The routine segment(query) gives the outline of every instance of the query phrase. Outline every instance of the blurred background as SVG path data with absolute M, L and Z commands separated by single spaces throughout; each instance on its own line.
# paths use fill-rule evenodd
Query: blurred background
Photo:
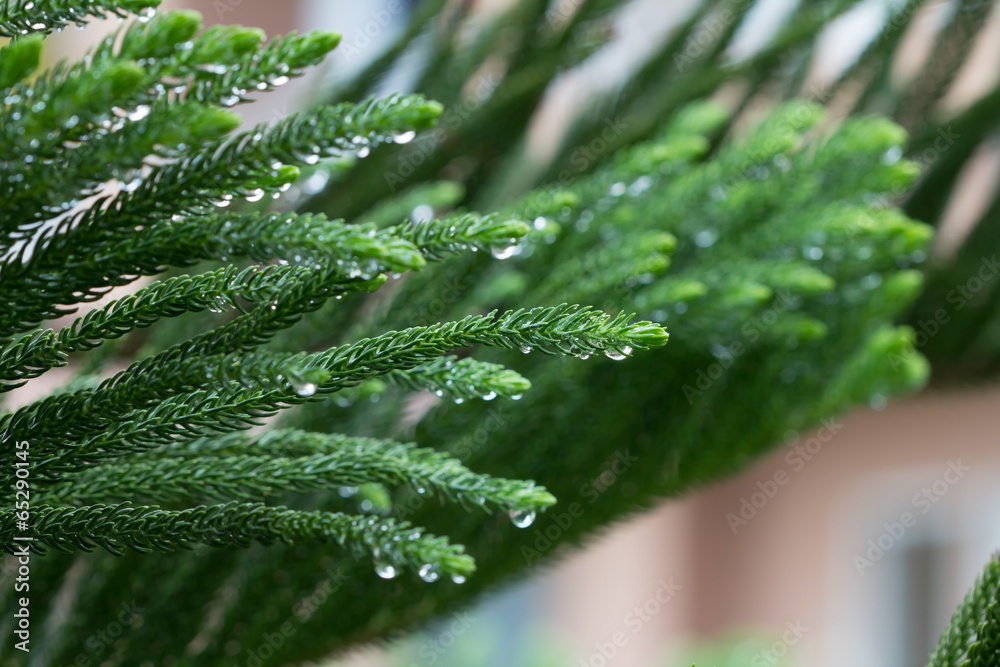
M 1000 515 L 990 509 L 1000 501 L 1000 409 L 1000 389 L 980 386 L 932 389 L 916 397 L 844 416 L 811 433 L 788 433 L 784 445 L 746 472 L 618 525 L 552 567 L 540 568 L 518 586 L 497 592 L 472 609 L 441 620 L 424 631 L 386 647 L 369 648 L 329 664 L 357 667 L 436 665 L 630 667 L 661 665 L 771 666 L 775 665 L 913 667 L 923 665 L 953 609 L 1000 540 Z M 209 23 L 235 23 L 262 27 L 270 34 L 320 28 L 342 32 L 344 41 L 322 69 L 240 109 L 248 123 L 273 120 L 318 98 L 318 92 L 358 71 L 403 29 L 415 2 L 403 0 L 337 3 L 320 0 L 194 0 L 164 2 L 164 7 L 197 8 Z M 573 112 L 592 92 L 612 88 L 621 72 L 635 67 L 657 42 L 684 20 L 696 0 L 631 2 L 618 18 L 614 38 L 597 54 L 554 82 L 533 120 L 528 144 L 540 163 L 554 150 Z M 822 52 L 804 85 L 820 85 L 860 51 L 878 31 L 888 0 L 864 1 L 826 29 L 821 40 Z M 995 141 L 975 156 L 939 230 L 938 251 L 958 246 L 996 186 L 1000 162 Z M 994 6 L 943 104 L 959 108 L 995 85 L 1000 64 L 1000 16 Z M 930 53 L 931 36 L 954 2 L 930 2 L 907 28 L 904 54 L 894 66 L 898 77 L 910 76 Z M 773 35 L 796 3 L 791 0 L 759 1 L 732 43 L 730 57 L 751 52 Z M 51 58 L 78 54 L 107 30 L 97 23 L 84 31 L 59 34 Z M 485 17 L 511 3 L 506 0 L 470 2 Z M 402 70 L 383 83 L 386 90 L 405 89 L 407 73 Z M 616 483 L 611 470 L 592 483 L 606 488 Z

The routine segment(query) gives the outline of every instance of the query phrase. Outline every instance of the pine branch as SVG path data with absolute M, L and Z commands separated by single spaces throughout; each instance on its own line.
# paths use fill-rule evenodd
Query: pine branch
M 251 214 L 198 216 L 176 221 L 168 227 L 155 228 L 132 246 L 152 256 L 203 259 L 220 257 L 268 261 L 276 259 L 300 263 L 320 261 L 338 263 L 346 274 L 373 275 L 380 272 L 400 272 L 422 268 L 426 261 L 440 260 L 457 251 L 506 245 L 527 233 L 527 226 L 516 220 L 499 220 L 497 216 L 462 214 L 420 223 L 418 231 L 413 224 L 379 229 L 374 223 L 348 224 L 341 220 L 329 220 L 321 214 L 276 214 L 263 215 Z
M 990 667 L 997 664 L 998 659 L 1000 659 L 1000 598 L 995 594 L 987 609 L 983 621 L 978 628 L 976 641 L 968 648 L 968 667 Z
M 223 393 L 232 388 L 238 391 L 247 389 L 264 395 L 276 392 L 311 395 L 317 384 L 329 379 L 329 373 L 314 365 L 316 360 L 302 353 L 277 355 L 260 352 L 246 354 L 191 356 L 182 348 L 173 348 L 170 354 L 147 357 L 103 382 L 95 388 L 49 397 L 18 410 L 0 422 L 4 436 L 17 439 L 31 437 L 36 452 L 50 451 L 59 443 L 69 444 L 99 432 L 122 419 L 158 404 L 167 398 L 203 389 Z
M 372 226 L 347 226 L 339 221 L 328 221 L 321 216 L 271 215 L 262 218 L 251 215 L 222 216 L 192 224 L 174 226 L 170 236 L 182 238 L 180 243 L 162 240 L 183 258 L 208 259 L 221 255 L 262 260 L 278 258 L 309 264 L 316 257 L 336 264 L 339 272 L 353 280 L 387 271 L 400 271 L 422 267 L 424 258 L 435 259 L 458 246 L 487 247 L 527 231 L 523 224 L 463 214 L 457 226 L 448 218 L 421 225 L 428 231 L 412 235 L 419 248 L 395 236 L 394 227 L 377 233 Z M 0 383 L 0 391 L 9 391 L 52 367 L 64 365 L 69 353 L 93 348 L 103 340 L 114 339 L 137 328 L 148 327 L 161 318 L 191 312 L 237 308 L 236 298 L 252 302 L 269 301 L 296 276 L 304 277 L 309 272 L 303 267 L 252 267 L 240 272 L 231 266 L 203 276 L 183 276 L 159 282 L 86 315 L 57 333 L 51 330 L 24 336 L 0 350 Z M 327 273 L 322 282 L 327 285 L 333 277 Z
M 426 127 L 441 113 L 439 107 L 420 98 L 403 96 L 323 108 L 290 116 L 270 127 L 262 126 L 224 140 L 208 143 L 196 154 L 166 165 L 155 167 L 137 184 L 117 194 L 95 193 L 92 205 L 84 211 L 46 220 L 36 219 L 21 225 L 12 233 L 0 259 L 0 281 L 9 282 L 32 265 L 39 272 L 50 268 L 42 258 L 48 248 L 58 249 L 72 245 L 76 254 L 101 252 L 111 244 L 154 222 L 179 216 L 204 214 L 220 202 L 226 205 L 236 192 L 246 196 L 278 191 L 298 173 L 279 170 L 275 163 L 304 163 L 322 155 L 336 156 L 385 141 L 398 133 Z
M 209 449 L 188 447 L 168 448 L 137 459 L 89 468 L 42 492 L 42 505 L 86 505 L 103 502 L 136 501 L 159 503 L 195 503 L 207 500 L 258 500 L 287 492 L 304 493 L 308 491 L 374 483 L 410 486 L 422 494 L 428 492 L 471 508 L 496 507 L 504 511 L 535 511 L 555 503 L 555 499 L 535 483 L 493 478 L 471 472 L 457 460 L 435 450 L 389 441 L 282 430 L 269 433 L 266 437 L 242 436 L 239 440 L 229 437 L 221 447 L 212 442 Z
M 596 247 L 577 262 L 563 264 L 554 269 L 550 277 L 539 290 L 536 298 L 543 302 L 575 296 L 576 300 L 596 298 L 618 287 L 619 293 L 625 293 L 642 282 L 651 283 L 655 274 L 662 274 L 670 264 L 669 257 L 676 247 L 677 239 L 670 233 L 657 232 L 635 233 L 626 239 L 616 239 Z M 543 228 L 535 236 L 546 233 Z
M 247 547 L 253 542 L 272 543 L 333 542 L 350 549 L 357 555 L 367 555 L 381 564 L 412 568 L 416 572 L 429 565 L 444 574 L 463 576 L 474 571 L 474 562 L 460 547 L 448 544 L 445 539 L 427 534 L 405 522 L 325 512 L 305 512 L 258 504 L 233 502 L 224 505 L 204 506 L 178 511 L 124 504 L 106 506 L 98 505 L 77 508 L 42 506 L 33 506 L 30 549 L 37 554 L 51 549 L 66 552 L 102 547 L 115 555 L 126 549 L 142 552 L 170 552 L 200 544 L 218 547 L 234 546 Z M 13 541 L 16 512 L 4 509 L 0 514 L 0 550 L 14 554 L 17 543 Z
M 339 35 L 321 32 L 281 37 L 258 49 L 265 36 L 262 31 L 240 26 L 215 26 L 195 37 L 202 20 L 196 12 L 182 11 L 161 14 L 147 23 L 132 23 L 121 35 L 112 34 L 91 51 L 86 59 L 70 65 L 59 64 L 29 84 L 15 86 L 0 111 L 0 126 L 5 132 L 0 138 L 0 171 L 18 172 L 18 156 L 29 156 L 28 173 L 45 166 L 47 159 L 68 154 L 71 165 L 85 162 L 88 152 L 110 134 L 122 132 L 135 138 L 138 130 L 150 128 L 133 124 L 157 109 L 185 100 L 230 106 L 246 99 L 247 89 L 270 90 L 302 72 L 302 68 L 314 64 L 338 44 Z M 34 184 L 26 181 L 27 195 L 36 192 Z
M 431 122 L 438 112 L 437 108 L 419 98 L 392 98 L 358 105 L 344 105 L 293 117 L 264 132 L 252 131 L 206 148 L 204 153 L 154 170 L 134 191 L 105 196 L 84 212 L 52 219 L 32 228 L 26 227 L 9 236 L 5 246 L 0 244 L 6 263 L 0 264 L 0 298 L 10 298 L 19 307 L 0 315 L 0 333 L 21 331 L 45 318 L 66 313 L 59 305 L 97 298 L 109 285 L 124 284 L 131 277 L 111 272 L 96 259 L 107 253 L 119 253 L 122 241 L 158 224 L 169 225 L 175 215 L 200 215 L 217 199 L 226 204 L 233 190 L 252 196 L 257 191 L 276 191 L 298 172 L 272 166 L 275 159 L 305 161 L 305 152 L 351 150 L 357 147 L 352 139 L 363 136 L 366 142 L 377 143 L 400 131 Z M 21 298 L 13 299 L 15 289 Z
M 108 390 L 67 395 L 32 404 L 0 420 L 0 441 L 9 443 L 0 459 L 13 462 L 15 441 L 30 430 L 33 444 L 34 472 L 39 479 L 66 471 L 76 470 L 95 461 L 184 439 L 245 428 L 287 406 L 315 400 L 325 395 L 392 371 L 413 369 L 454 349 L 477 343 L 500 348 L 580 355 L 602 353 L 614 358 L 623 358 L 634 350 L 662 346 L 668 337 L 662 328 L 649 322 L 629 323 L 630 316 L 610 316 L 585 307 L 564 305 L 467 318 L 459 321 L 393 332 L 312 355 L 292 357 L 298 367 L 328 374 L 328 378 L 294 388 L 272 388 L 248 375 L 249 390 L 228 384 L 207 390 L 168 395 L 187 390 L 190 375 L 171 372 L 170 356 L 158 356 L 144 361 L 142 373 L 132 368 L 109 382 Z M 193 376 L 216 369 L 216 359 L 190 361 Z M 45 423 L 59 424 L 61 436 L 45 440 L 39 431 Z M 158 370 L 169 384 L 150 383 L 147 369 Z M 99 430 L 96 436 L 76 443 L 74 429 L 79 434 Z M 92 401 L 98 401 L 105 416 L 97 418 Z M 193 348 L 178 348 L 170 353 L 182 355 Z M 125 411 L 137 405 L 136 415 Z M 273 364 L 285 360 L 275 356 Z M 231 362 L 238 368 L 238 358 Z
M 384 377 L 387 381 L 415 391 L 430 391 L 439 397 L 447 395 L 459 403 L 467 399 L 478 398 L 493 400 L 498 396 L 519 397 L 531 388 L 530 382 L 518 373 L 501 365 L 465 358 L 460 360 L 453 356 L 446 356 L 407 371 L 391 371 Z
M 435 260 L 443 259 L 447 254 L 470 249 L 474 251 L 496 247 L 505 247 L 528 233 L 528 227 L 518 219 L 504 219 L 498 215 L 483 216 L 465 213 L 456 213 L 431 223 L 407 221 L 398 228 L 400 237 L 421 248 L 428 259 Z
M 0 350 L 0 383 L 0 392 L 20 387 L 28 379 L 39 376 L 49 369 L 65 365 L 70 354 L 95 348 L 105 341 L 116 339 L 138 329 L 148 327 L 163 318 L 174 317 L 183 313 L 209 310 L 217 312 L 230 309 L 242 309 L 239 299 L 252 302 L 271 302 L 288 277 L 305 272 L 304 268 L 287 266 L 250 267 L 241 271 L 232 265 L 209 273 L 193 276 L 180 276 L 157 282 L 90 312 L 57 332 L 50 329 L 25 335 Z
M 998 621 L 998 594 L 1000 590 L 1000 557 L 994 555 L 955 612 L 938 645 L 931 655 L 928 667 L 984 667 L 995 664 L 997 643 L 1000 638 L 1000 625 Z
M 28 35 L 9 42 L 0 49 L 0 91 L 9 88 L 32 74 L 39 67 L 44 39 L 39 35 Z
M 32 32 L 48 32 L 57 31 L 72 24 L 83 26 L 90 17 L 112 14 L 122 17 L 159 6 L 160 0 L 4 0 L 0 7 L 0 37 L 15 37 Z

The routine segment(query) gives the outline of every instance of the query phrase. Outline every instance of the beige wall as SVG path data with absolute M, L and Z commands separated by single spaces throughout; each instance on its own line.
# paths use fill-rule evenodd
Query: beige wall
M 662 577 L 674 577 L 684 589 L 613 661 L 616 667 L 653 665 L 653 657 L 685 636 L 720 637 L 737 628 L 764 628 L 780 635 L 787 622 L 801 621 L 808 630 L 794 648 L 800 664 L 818 667 L 848 664 L 861 667 L 874 653 L 868 636 L 878 629 L 863 626 L 881 591 L 896 594 L 886 583 L 899 573 L 896 557 L 911 543 L 928 534 L 953 542 L 955 557 L 945 575 L 943 609 L 952 610 L 992 550 L 1000 547 L 1000 535 L 991 502 L 1000 474 L 1000 388 L 924 395 L 894 404 L 882 412 L 862 411 L 845 418 L 836 434 L 821 446 L 813 458 L 801 466 L 791 448 L 783 448 L 741 475 L 679 501 L 665 503 L 660 510 L 618 528 L 538 582 L 552 591 L 552 623 L 577 640 L 586 652 L 620 626 L 627 611 L 649 597 Z M 905 510 L 914 515 L 915 525 L 879 560 L 860 573 L 853 557 L 866 554 L 868 539 L 878 539 L 885 523 L 896 523 Z M 739 513 L 743 497 L 748 499 L 781 470 L 788 479 L 735 535 L 726 516 Z M 950 460 L 971 468 L 940 497 L 932 485 L 942 479 Z M 938 500 L 925 515 L 923 502 L 914 506 L 913 496 L 927 486 Z

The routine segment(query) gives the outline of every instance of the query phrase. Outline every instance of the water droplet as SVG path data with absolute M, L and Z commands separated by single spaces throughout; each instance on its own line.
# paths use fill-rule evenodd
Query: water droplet
M 520 349 L 523 354 L 529 354 L 531 353 L 533 349 L 530 345 L 525 345 L 520 347 Z
M 610 359 L 618 361 L 623 360 L 632 352 L 632 348 L 629 346 L 624 346 L 620 351 L 613 349 L 605 350 L 605 355 Z
M 397 574 L 397 570 L 393 565 L 386 563 L 376 563 L 375 567 L 375 571 L 378 576 L 384 579 L 393 579 Z
M 426 204 L 421 204 L 416 206 L 411 213 L 411 219 L 415 222 L 420 222 L 432 220 L 434 216 L 434 209 L 430 206 Z
M 416 135 L 416 131 L 408 131 L 406 132 L 400 133 L 393 136 L 393 142 L 399 144 L 406 144 L 413 140 Z
M 280 86 L 285 84 L 289 82 L 289 77 L 281 75 L 283 76 L 277 76 L 269 78 L 268 82 L 273 86 Z
M 815 246 L 804 249 L 803 253 L 806 258 L 813 260 L 819 260 L 823 258 L 824 253 L 822 249 L 818 247 Z
M 138 121 L 143 119 L 149 115 L 150 111 L 150 106 L 142 104 L 136 107 L 134 110 L 127 114 L 128 119 L 132 121 Z
M 546 218 L 542 217 L 538 217 L 533 221 L 533 226 L 535 229 L 540 231 L 545 229 L 547 222 Z
M 653 179 L 647 175 L 643 175 L 638 178 L 630 185 L 628 190 L 630 196 L 635 197 L 639 196 L 651 187 L 653 183 Z
M 625 183 L 621 182 L 615 182 L 609 189 L 609 194 L 614 197 L 619 197 L 626 192 L 626 187 Z
M 370 154 L 370 148 L 368 147 L 363 147 L 357 151 L 357 156 L 362 159 L 366 157 Z
M 898 146 L 892 146 L 884 152 L 881 158 L 882 163 L 886 165 L 892 165 L 897 163 L 903 156 L 903 150 Z
M 517 395 L 512 395 L 510 398 L 515 401 L 521 400 L 521 399 L 523 396 L 523 394 L 515 394 Z
M 526 528 L 530 526 L 536 518 L 536 514 L 534 510 L 511 510 L 509 514 L 511 522 L 518 528 Z
M 494 400 L 498 396 L 497 392 L 493 391 L 490 391 L 490 392 L 486 394 L 482 397 L 484 401 L 490 401 Z
M 430 583 L 438 580 L 440 575 L 436 567 L 430 564 L 424 564 L 419 570 L 419 576 L 424 581 Z
M 453 583 L 460 585 L 466 583 L 466 577 L 458 574 L 453 574 L 451 577 Z
M 317 390 L 317 385 L 314 383 L 306 381 L 305 382 L 292 380 L 291 383 L 293 388 L 298 395 L 304 397 L 308 397 L 314 395 Z
M 876 271 L 863 277 L 860 281 L 860 285 L 863 289 L 871 291 L 881 285 L 882 281 L 882 275 Z
M 330 176 L 329 172 L 321 168 L 309 176 L 303 183 L 303 189 L 306 194 L 315 194 L 321 191 L 328 183 Z
M 719 235 L 717 231 L 713 229 L 707 229 L 698 232 L 694 237 L 694 241 L 695 245 L 701 248 L 708 248 L 715 244 L 719 237 Z
M 265 190 L 259 188 L 254 190 L 246 196 L 246 201 L 251 202 L 255 202 L 259 201 L 265 196 Z
M 492 256 L 499 260 L 504 260 L 521 253 L 521 248 L 517 244 L 502 248 L 495 248 L 491 249 Z
M 456 404 L 460 404 L 464 403 L 465 398 L 457 397 L 454 399 L 454 403 Z
M 319 162 L 320 158 L 318 154 L 311 154 L 304 157 L 303 160 L 306 164 L 313 165 L 317 164 Z
M 229 307 L 230 303 L 223 295 L 215 295 L 209 306 L 209 311 L 217 313 L 222 313 Z

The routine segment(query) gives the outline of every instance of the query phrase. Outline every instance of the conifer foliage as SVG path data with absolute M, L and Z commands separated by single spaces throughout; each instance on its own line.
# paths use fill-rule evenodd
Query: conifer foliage
M 259 30 L 227 26 L 202 31 L 196 13 L 146 13 L 100 43 L 83 61 L 38 71 L 44 34 L 96 12 L 134 10 L 150 3 L 54 3 L 5 4 L 3 30 L 11 40 L 2 50 L 4 101 L 0 114 L 3 238 L 0 247 L 0 292 L 6 305 L 0 319 L 2 392 L 8 392 L 87 351 L 94 355 L 138 330 L 184 314 L 217 312 L 215 327 L 160 349 L 147 349 L 125 368 L 113 373 L 94 362 L 71 385 L 0 416 L 3 495 L 10 507 L 0 511 L 2 549 L 14 552 L 16 535 L 31 533 L 33 551 L 172 551 L 197 545 L 246 546 L 252 542 L 334 542 L 374 561 L 381 577 L 408 570 L 423 576 L 465 578 L 475 567 L 462 548 L 401 521 L 340 512 L 308 511 L 258 502 L 293 492 L 366 484 L 409 485 L 476 509 L 528 515 L 555 502 L 549 493 L 531 483 L 476 474 L 448 455 L 391 440 L 280 430 L 258 437 L 234 436 L 288 407 L 325 398 L 380 376 L 409 388 L 434 386 L 467 398 L 519 394 L 530 386 L 525 378 L 499 365 L 446 357 L 451 350 L 477 345 L 594 354 L 661 346 L 667 337 L 659 326 L 576 306 L 524 309 L 394 330 L 311 353 L 265 350 L 267 341 L 334 297 L 376 289 L 388 274 L 416 270 L 459 253 L 507 247 L 528 230 L 517 218 L 459 213 L 441 219 L 389 226 L 351 225 L 319 215 L 269 214 L 259 204 L 278 197 L 305 167 L 321 159 L 361 153 L 432 125 L 441 108 L 419 96 L 396 96 L 318 108 L 241 132 L 230 108 L 256 91 L 272 90 L 321 60 L 338 43 L 337 35 L 320 32 L 266 40 Z M 172 275 L 97 306 L 58 329 L 37 327 L 108 295 L 111 289 L 166 272 Z M 30 519 L 24 523 L 13 506 L 18 461 L 30 468 Z M 208 260 L 222 267 L 188 276 L 173 269 Z
M 828 124 L 821 105 L 790 100 L 739 132 L 721 105 L 691 101 L 724 78 L 711 67 L 721 48 L 680 69 L 679 86 L 661 86 L 648 68 L 618 97 L 623 106 L 659 112 L 627 120 L 580 171 L 520 187 L 513 150 L 549 80 L 593 51 L 595 22 L 618 3 L 585 1 L 571 17 L 546 16 L 544 2 L 520 2 L 500 29 L 487 29 L 465 47 L 434 39 L 414 95 L 373 96 L 378 81 L 422 30 L 430 30 L 441 1 L 425 2 L 402 40 L 325 105 L 247 130 L 229 108 L 298 76 L 338 45 L 333 33 L 266 38 L 260 30 L 233 26 L 207 28 L 193 12 L 155 13 L 154 2 L 38 0 L 0 4 L 0 147 L 0 396 L 66 365 L 76 371 L 70 383 L 0 416 L 0 547 L 11 553 L 26 530 L 33 537 L 32 598 L 38 660 L 67 665 L 123 602 L 144 610 L 103 659 L 113 665 L 297 663 L 410 627 L 544 561 L 612 520 L 742 467 L 787 435 L 859 402 L 875 405 L 924 383 L 929 366 L 913 349 L 913 330 L 893 324 L 917 296 L 930 229 L 891 206 L 919 172 L 902 154 L 906 133 L 890 120 L 869 116 Z M 77 62 L 40 67 L 45 34 L 107 12 L 134 17 Z M 431 132 L 500 43 L 508 60 L 507 77 L 463 124 Z M 846 2 L 833 2 L 820 14 L 804 13 L 779 40 L 807 39 Z M 24 528 L 14 507 L 19 463 L 30 463 L 31 519 Z M 980 610 L 979 597 L 962 612 L 956 647 L 996 613 Z M 261 638 L 288 622 L 297 636 L 260 654 Z M 423 167 L 401 179 L 397 159 L 418 150 Z M 592 147 L 597 118 L 575 128 L 577 144 Z M 519 31 L 539 36 L 512 52 L 508 39 Z M 613 466 L 616 483 L 597 487 L 592 481 Z M 10 646 L 12 626 L 0 623 L 0 639 Z M 704 9 L 685 28 L 688 35 L 708 13 Z M 668 87 L 674 98 L 644 99 Z
M 934 652 L 930 658 L 929 667 L 985 667 L 998 664 L 1000 660 L 1000 558 L 995 554 L 956 611 Z

